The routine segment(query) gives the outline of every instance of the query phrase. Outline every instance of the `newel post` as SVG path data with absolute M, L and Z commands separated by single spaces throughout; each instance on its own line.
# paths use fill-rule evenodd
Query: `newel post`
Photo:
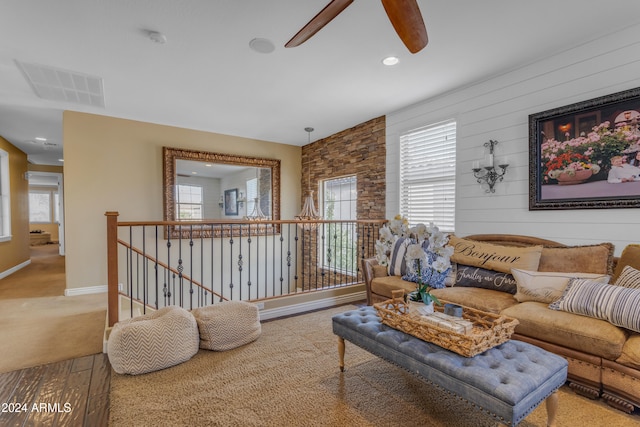
M 117 242 L 118 212 L 106 212 L 105 215 L 107 218 L 107 256 L 108 302 L 108 326 L 113 326 L 118 320 L 118 269 Z

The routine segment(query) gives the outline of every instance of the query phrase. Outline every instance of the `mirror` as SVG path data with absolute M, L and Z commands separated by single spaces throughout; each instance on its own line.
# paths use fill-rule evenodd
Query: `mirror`
M 267 219 L 280 220 L 280 160 L 233 155 L 182 149 L 163 147 L 164 207 L 164 221 L 201 221 L 226 222 L 238 220 L 254 215 L 260 210 Z

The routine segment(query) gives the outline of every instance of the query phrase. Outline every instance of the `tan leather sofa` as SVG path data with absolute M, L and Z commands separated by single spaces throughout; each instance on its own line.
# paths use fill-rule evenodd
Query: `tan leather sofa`
M 569 362 L 568 385 L 577 392 L 592 399 L 601 398 L 614 407 L 629 413 L 640 406 L 640 334 L 614 325 L 606 321 L 548 308 L 548 304 L 532 301 L 518 302 L 512 294 L 496 290 L 472 287 L 459 287 L 454 285 L 432 291 L 439 298 L 446 301 L 494 313 L 500 313 L 518 319 L 519 323 L 512 338 L 531 343 L 566 358 Z M 626 264 L 640 270 L 640 245 L 629 245 L 618 259 L 613 257 L 613 245 L 606 243 L 599 245 L 569 246 L 556 242 L 529 236 L 500 234 L 468 235 L 465 239 L 502 245 L 522 247 L 543 245 L 538 271 L 554 272 L 552 271 L 604 273 L 612 275 L 611 284 Z M 367 301 L 369 305 L 389 299 L 393 289 L 415 290 L 415 283 L 404 281 L 400 276 L 388 276 L 386 268 L 377 264 L 376 259 L 363 259 L 362 263 L 367 291 Z

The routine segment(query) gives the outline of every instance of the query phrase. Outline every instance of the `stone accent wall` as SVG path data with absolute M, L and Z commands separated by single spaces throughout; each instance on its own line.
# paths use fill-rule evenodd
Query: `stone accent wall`
M 342 176 L 357 174 L 357 190 L 358 194 L 357 219 L 385 219 L 385 197 L 386 193 L 385 170 L 386 161 L 385 116 L 381 116 L 323 139 L 302 147 L 302 204 L 309 186 L 309 178 L 314 194 L 315 206 L 319 208 L 317 189 L 320 180 L 335 178 Z
M 356 174 L 357 178 L 357 220 L 384 219 L 386 190 L 385 174 L 386 162 L 385 117 L 382 116 L 302 147 L 302 190 L 303 202 L 310 185 L 314 193 L 314 205 L 319 209 L 318 187 L 321 180 Z M 318 265 L 319 260 L 317 252 L 319 239 L 331 239 L 328 225 L 317 230 L 304 232 L 301 240 L 302 264 L 299 277 L 302 290 L 314 289 L 356 282 L 359 278 L 331 268 L 323 268 Z M 377 234 L 377 228 L 359 228 L 358 233 L 357 252 L 355 256 L 359 259 L 373 256 L 374 244 Z M 361 269 L 359 260 L 355 269 Z

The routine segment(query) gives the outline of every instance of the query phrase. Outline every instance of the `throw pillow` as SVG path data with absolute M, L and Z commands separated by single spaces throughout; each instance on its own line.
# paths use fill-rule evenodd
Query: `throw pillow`
M 633 288 L 637 289 L 640 288 L 640 271 L 628 265 L 623 268 L 623 269 L 617 280 L 613 283 L 617 286 L 620 286 L 628 288 Z
M 603 283 L 608 283 L 610 276 L 601 274 L 584 273 L 546 272 L 542 272 L 517 269 L 512 269 L 512 273 L 517 283 L 517 291 L 514 296 L 519 302 L 532 301 L 540 302 L 549 304 L 559 299 L 562 295 L 568 283 L 571 278 L 586 278 Z
M 560 299 L 549 305 L 549 308 L 606 320 L 613 324 L 640 333 L 640 289 L 627 288 L 603 283 L 595 282 L 588 279 L 571 279 Z
M 407 247 L 411 244 L 411 240 L 407 238 L 398 238 L 391 249 L 391 252 L 389 256 L 388 268 L 388 272 L 390 276 L 401 276 L 406 274 L 406 262 L 405 258 Z
M 608 320 L 608 314 L 611 310 L 612 301 L 615 300 L 615 293 L 619 293 L 623 288 L 586 279 L 570 279 L 560 299 L 548 305 L 550 309 L 564 311 L 605 320 Z
M 454 252 L 450 260 L 460 264 L 478 267 L 510 274 L 512 268 L 518 268 L 530 270 L 537 270 L 543 246 L 519 247 L 497 245 L 450 236 L 449 245 L 454 247 Z
M 458 264 L 457 269 L 456 280 L 454 286 L 465 287 L 472 287 L 488 289 L 510 293 L 512 295 L 516 293 L 516 281 L 512 274 L 489 270 L 478 267 Z
M 538 267 L 530 270 L 553 272 L 579 272 L 612 275 L 614 248 L 613 244 L 609 243 L 600 243 L 602 244 L 591 245 L 560 247 L 545 247 L 542 251 Z
M 640 271 L 640 244 L 629 244 L 624 248 L 616 265 L 615 271 L 612 278 L 612 283 L 615 283 L 620 275 L 624 267 L 628 265 Z

